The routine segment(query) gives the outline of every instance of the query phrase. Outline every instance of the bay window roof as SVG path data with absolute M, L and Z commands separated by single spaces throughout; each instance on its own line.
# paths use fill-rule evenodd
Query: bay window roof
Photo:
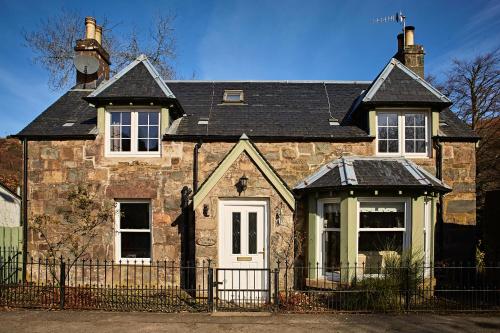
M 344 157 L 327 164 L 295 186 L 295 190 L 346 189 L 356 188 L 383 189 L 427 189 L 431 191 L 450 192 L 451 188 L 438 179 L 421 167 L 409 160 L 404 158 L 349 157 Z

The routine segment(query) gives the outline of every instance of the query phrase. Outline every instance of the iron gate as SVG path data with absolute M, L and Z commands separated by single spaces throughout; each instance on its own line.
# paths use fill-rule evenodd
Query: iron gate
M 268 310 L 271 305 L 270 299 L 271 293 L 271 270 L 263 268 L 216 268 L 216 273 L 214 278 L 215 288 L 215 306 L 216 310 L 230 311 L 249 310 Z

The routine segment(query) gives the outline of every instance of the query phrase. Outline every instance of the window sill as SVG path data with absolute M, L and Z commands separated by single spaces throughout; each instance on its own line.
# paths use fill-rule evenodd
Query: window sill
M 140 153 L 109 153 L 109 152 L 105 154 L 104 157 L 111 158 L 121 158 L 119 157 L 128 158 L 132 157 L 135 158 L 157 158 L 161 157 L 161 153 L 148 154 Z
M 401 158 L 418 159 L 422 159 L 426 158 L 428 159 L 432 158 L 429 154 L 425 153 L 426 154 L 403 154 L 397 153 L 393 154 L 387 153 L 376 153 L 376 157 L 395 158 Z

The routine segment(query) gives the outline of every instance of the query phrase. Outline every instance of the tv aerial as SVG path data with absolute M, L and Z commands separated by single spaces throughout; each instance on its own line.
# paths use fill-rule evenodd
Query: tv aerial
M 78 71 L 86 76 L 89 75 L 96 73 L 99 67 L 99 62 L 95 57 L 87 55 L 83 55 L 79 54 L 81 55 L 76 55 L 74 58 L 74 64 L 75 66 Z M 85 85 L 84 83 L 84 87 L 85 89 Z
M 403 39 L 403 46 L 404 44 L 405 33 L 406 23 L 406 15 L 403 14 L 401 10 L 394 15 L 393 15 L 377 18 L 373 20 L 373 23 L 388 23 L 393 22 L 398 23 L 402 25 Z

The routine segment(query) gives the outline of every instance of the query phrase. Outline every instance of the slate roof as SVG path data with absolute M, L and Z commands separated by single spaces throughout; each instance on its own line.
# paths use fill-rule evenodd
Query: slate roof
M 97 111 L 87 103 L 96 104 L 123 99 L 128 102 L 134 99 L 143 100 L 148 103 L 156 99 L 174 103 L 173 118 L 185 113 L 166 134 L 164 139 L 190 139 L 237 140 L 244 132 L 253 140 L 325 140 L 350 141 L 359 140 L 368 141 L 373 139 L 364 129 L 350 121 L 350 116 L 361 101 L 371 97 L 377 100 L 391 97 L 412 100 L 426 96 L 430 102 L 436 102 L 436 96 L 431 89 L 414 80 L 407 73 L 408 69 L 393 58 L 373 83 L 356 81 L 163 81 L 154 68 L 144 56 L 140 56 L 111 79 L 100 84 L 96 90 L 70 90 L 15 136 L 44 139 L 55 138 L 95 138 L 97 122 Z M 442 126 L 439 134 L 443 139 L 464 140 L 476 140 L 477 136 L 449 110 L 444 110 L 441 117 L 446 126 Z M 244 102 L 240 104 L 226 104 L 222 101 L 224 90 L 244 90 Z M 330 125 L 330 118 L 336 119 L 340 125 Z M 402 89 L 400 95 L 388 91 Z M 208 120 L 208 124 L 199 124 L 200 120 Z M 62 126 L 69 122 L 74 122 L 74 126 Z M 382 80 L 385 72 L 388 80 Z
M 373 82 L 373 83 L 367 91 L 363 99 L 363 103 L 376 104 L 397 104 L 402 103 L 406 104 L 410 103 L 425 104 L 440 105 L 444 108 L 451 105 L 451 101 L 439 91 L 409 69 L 396 59 L 392 58 L 386 66 Z
M 415 189 L 426 189 L 447 192 L 451 189 L 431 174 L 407 159 L 402 158 L 344 157 L 343 158 L 333 161 L 322 167 L 318 171 L 297 184 L 295 190 L 306 190 L 354 188 L 389 188 L 402 189 L 406 188 Z
M 88 101 L 98 103 L 101 101 L 126 100 L 146 100 L 148 101 L 160 99 L 175 99 L 174 95 L 165 83 L 156 70 L 149 61 L 146 56 L 141 55 L 109 80 L 104 82 L 93 92 L 85 99 Z
M 463 122 L 448 108 L 447 108 L 440 112 L 440 125 L 438 135 L 440 138 L 446 141 L 457 140 L 459 141 L 464 140 L 470 140 L 475 141 L 480 138 L 468 125 Z
M 184 81 L 166 81 L 168 85 L 177 97 L 186 115 L 180 122 L 176 132 L 168 136 L 172 138 L 202 136 L 239 138 L 245 132 L 250 138 L 255 139 L 260 137 L 319 138 L 327 139 L 331 138 L 344 139 L 369 138 L 367 133 L 358 127 L 354 126 L 333 126 L 329 124 L 330 115 L 341 122 L 357 96 L 368 87 L 370 83 L 330 82 L 264 81 L 260 82 L 206 82 Z M 224 104 L 222 100 L 225 90 L 244 90 L 244 104 Z M 208 124 L 204 125 L 197 124 L 202 119 L 208 119 Z
M 97 119 L 97 113 L 95 108 L 90 106 L 87 102 L 81 99 L 89 94 L 92 90 L 81 90 L 75 89 L 67 92 L 43 112 L 15 136 L 19 137 L 44 138 L 94 138 L 96 133 Z M 67 123 L 74 123 L 74 126 L 62 126 Z

